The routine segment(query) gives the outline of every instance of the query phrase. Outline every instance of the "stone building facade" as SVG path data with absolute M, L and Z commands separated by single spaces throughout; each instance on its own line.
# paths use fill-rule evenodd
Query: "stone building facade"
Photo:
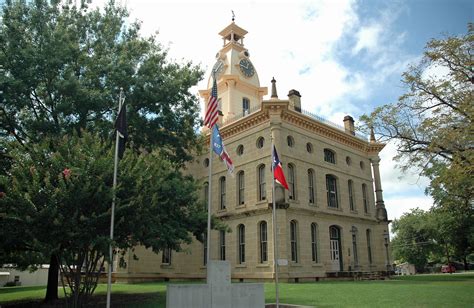
M 212 231 L 210 258 L 230 260 L 233 280 L 269 280 L 274 278 L 273 245 L 271 150 L 272 141 L 277 148 L 290 189 L 286 191 L 277 184 L 276 191 L 278 259 L 287 264 L 279 267 L 279 278 L 284 281 L 302 281 L 363 272 L 385 271 L 390 263 L 389 257 L 388 221 L 382 195 L 378 154 L 385 145 L 376 142 L 372 133 L 370 141 L 355 132 L 353 119 L 349 116 L 344 117 L 344 126 L 338 126 L 303 110 L 299 91 L 291 90 L 285 99 L 278 99 L 275 80 L 272 80 L 271 99 L 263 100 L 268 91 L 266 87 L 261 87 L 259 79 L 244 43 L 247 32 L 233 22 L 219 33 L 223 41 L 223 47 L 217 54 L 213 70 L 217 80 L 219 105 L 222 112 L 218 122 L 223 140 L 235 166 L 234 176 L 229 176 L 224 166 L 216 156 L 212 168 L 212 212 L 230 227 L 231 233 Z M 120 280 L 173 279 L 205 278 L 206 246 L 202 243 L 195 241 L 180 252 L 168 251 L 156 254 L 138 246 L 135 251 L 140 260 L 135 260 L 129 254 L 126 269 L 117 269 L 116 278 Z M 209 162 L 207 152 L 189 166 L 188 171 L 203 183 L 203 198 L 207 198 Z M 213 79 L 211 75 L 207 89 L 199 92 L 207 103 Z M 209 138 L 209 131 L 205 127 L 202 132 Z

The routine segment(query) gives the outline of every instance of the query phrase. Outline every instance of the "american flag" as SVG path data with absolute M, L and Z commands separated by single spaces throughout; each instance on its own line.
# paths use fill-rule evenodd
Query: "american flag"
M 204 125 L 207 125 L 211 129 L 218 120 L 218 108 L 217 93 L 217 89 L 216 78 L 213 78 L 213 86 L 211 92 L 211 94 L 207 108 L 206 115 L 205 113 Z

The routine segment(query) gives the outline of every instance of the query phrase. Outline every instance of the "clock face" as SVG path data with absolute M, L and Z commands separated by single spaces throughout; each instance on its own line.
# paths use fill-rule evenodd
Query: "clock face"
M 247 59 L 242 59 L 241 61 L 240 59 L 239 66 L 241 71 L 243 75 L 247 77 L 251 77 L 254 75 L 255 71 L 255 70 L 251 62 Z
M 212 72 L 214 74 L 217 76 L 218 76 L 224 72 L 224 61 L 220 60 L 218 60 L 213 67 Z

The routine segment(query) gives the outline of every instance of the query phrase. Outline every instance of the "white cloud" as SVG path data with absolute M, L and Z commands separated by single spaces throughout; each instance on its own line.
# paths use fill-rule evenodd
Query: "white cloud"
M 380 47 L 380 42 L 379 42 L 382 29 L 381 25 L 377 24 L 376 24 L 360 28 L 356 35 L 357 41 L 356 45 L 353 47 L 352 51 L 353 55 L 355 55 L 364 49 L 370 52 L 374 51 Z

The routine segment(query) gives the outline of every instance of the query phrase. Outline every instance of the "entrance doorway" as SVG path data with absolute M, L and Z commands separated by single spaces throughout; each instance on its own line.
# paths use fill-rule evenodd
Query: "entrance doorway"
M 342 271 L 343 266 L 342 261 L 342 256 L 341 252 L 342 250 L 341 243 L 340 228 L 336 226 L 332 226 L 329 228 L 330 240 L 330 253 L 331 267 L 331 271 Z

